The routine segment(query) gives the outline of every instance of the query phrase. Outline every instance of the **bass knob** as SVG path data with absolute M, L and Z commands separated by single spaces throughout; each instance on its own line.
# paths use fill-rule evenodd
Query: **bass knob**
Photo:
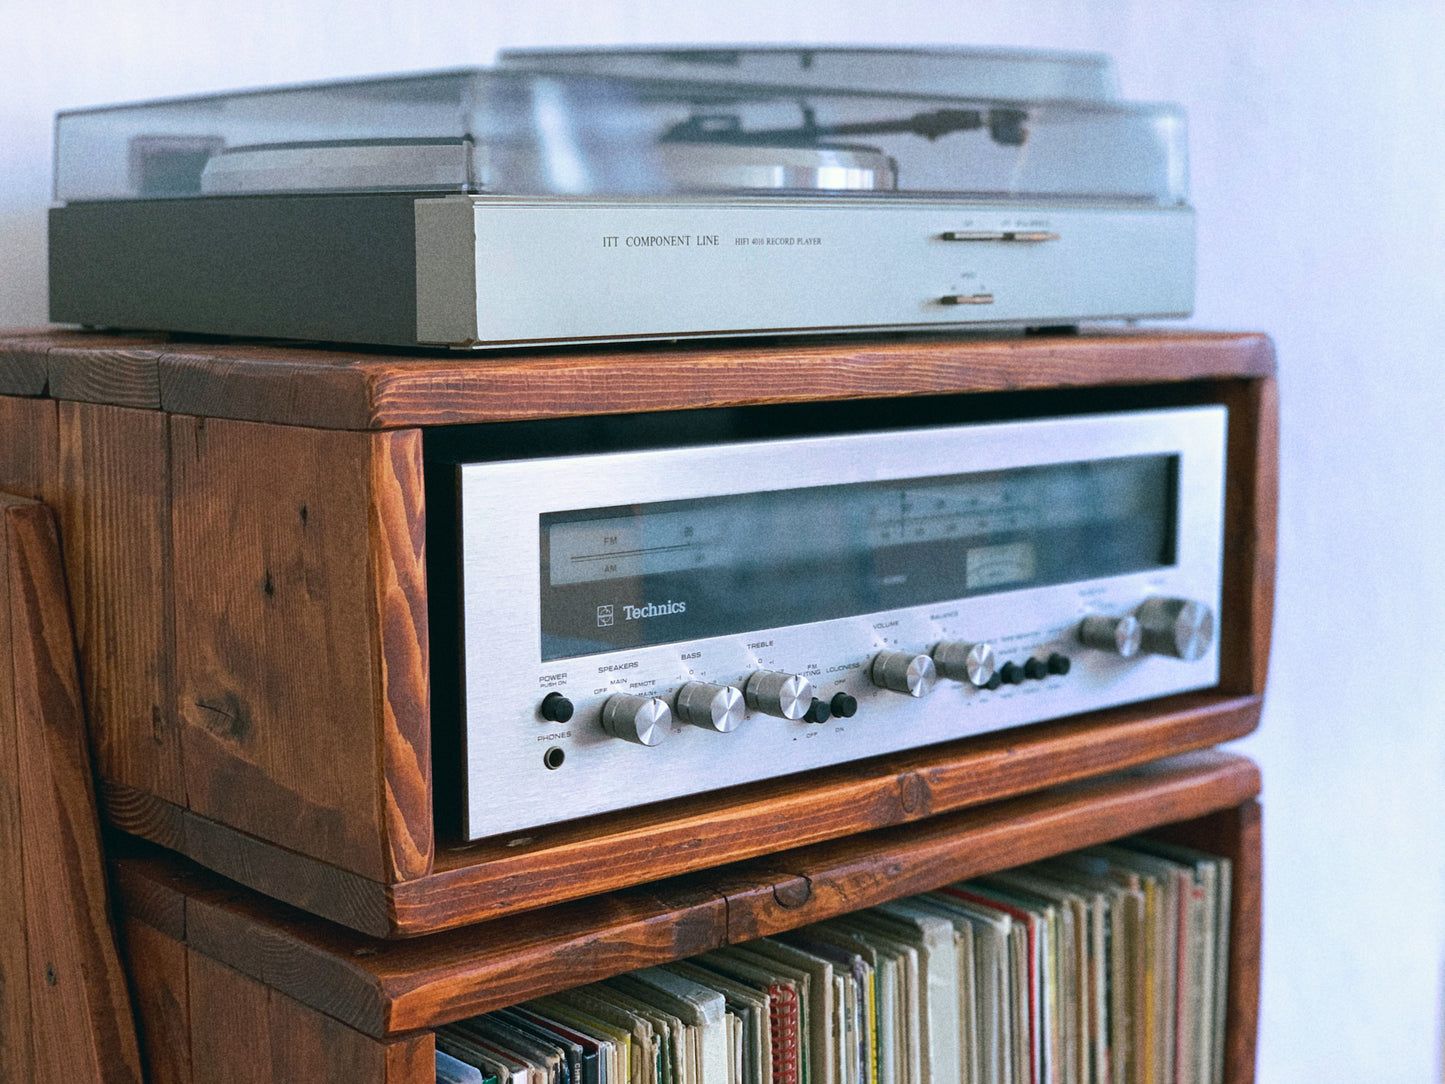
M 678 718 L 684 722 L 720 733 L 728 733 L 738 728 L 745 718 L 745 705 L 742 693 L 736 687 L 702 682 L 689 682 L 679 689 L 674 699 L 674 709 Z

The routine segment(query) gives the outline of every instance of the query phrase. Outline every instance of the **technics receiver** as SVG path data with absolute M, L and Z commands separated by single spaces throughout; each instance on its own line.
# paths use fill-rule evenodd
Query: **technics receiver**
M 459 463 L 445 468 L 456 495 L 463 828 L 472 839 L 1217 684 L 1219 667 L 1214 631 L 1221 595 L 1226 408 L 1192 406 Z

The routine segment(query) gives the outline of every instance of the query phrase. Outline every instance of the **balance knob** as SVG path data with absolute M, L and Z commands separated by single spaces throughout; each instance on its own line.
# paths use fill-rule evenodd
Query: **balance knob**
M 1141 628 L 1138 619 L 1133 614 L 1120 617 L 1091 616 L 1084 619 L 1078 630 L 1078 639 L 1087 646 L 1114 653 L 1125 658 L 1133 657 L 1139 651 L 1141 640 Z
M 966 681 L 978 688 L 986 687 L 996 671 L 996 655 L 991 645 L 984 643 L 972 643 L 964 641 L 944 641 L 934 647 L 931 654 L 938 673 L 944 677 L 959 681 Z
M 793 721 L 801 720 L 813 704 L 813 689 L 810 683 L 804 676 L 763 670 L 751 674 L 744 685 L 743 696 L 748 708 L 768 715 Z
M 678 692 L 674 700 L 674 709 L 678 718 L 684 722 L 720 733 L 729 733 L 740 726 L 746 716 L 743 694 L 736 687 L 700 682 L 688 682 Z
M 1196 661 L 1205 655 L 1213 643 L 1214 629 L 1214 615 L 1209 607 L 1196 601 L 1176 598 L 1156 597 L 1145 601 L 1135 611 L 1141 630 L 1141 647 L 1147 652 L 1174 657 L 1189 662 Z
M 931 692 L 937 680 L 937 670 L 933 660 L 929 655 L 894 651 L 884 651 L 875 656 L 870 668 L 870 677 L 875 685 L 915 697 L 923 697 Z
M 648 747 L 657 746 L 666 739 L 671 730 L 672 714 L 666 702 L 660 698 L 615 694 L 604 703 L 601 713 L 601 726 L 611 736 Z

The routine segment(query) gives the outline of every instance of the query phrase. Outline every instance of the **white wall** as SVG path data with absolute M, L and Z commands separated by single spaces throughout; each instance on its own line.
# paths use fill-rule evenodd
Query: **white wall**
M 1182 101 L 1191 115 L 1193 190 L 1200 217 L 1197 326 L 1269 330 L 1279 346 L 1283 408 L 1279 594 L 1271 689 L 1263 729 L 1242 746 L 1262 763 L 1266 779 L 1266 925 L 1260 1080 L 1278 1082 L 1439 1082 L 1445 975 L 1445 551 L 1445 377 L 1436 334 L 1445 303 L 1445 5 L 1425 0 L 1349 4 L 1339 0 L 1016 1 L 968 5 L 891 0 L 588 3 L 582 0 L 379 2 L 375 0 L 124 0 L 0 0 L 0 326 L 44 322 L 44 218 L 50 174 L 50 116 L 58 108 L 284 81 L 483 63 L 502 45 L 701 41 L 937 42 L 1086 48 L 1114 53 L 1128 96 Z

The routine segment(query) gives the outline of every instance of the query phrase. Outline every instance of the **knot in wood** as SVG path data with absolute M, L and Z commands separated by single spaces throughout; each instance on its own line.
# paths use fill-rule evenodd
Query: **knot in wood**
M 772 890 L 775 902 L 784 909 L 793 910 L 803 906 L 811 899 L 811 881 L 805 877 L 794 877 L 786 881 L 774 884 Z
M 923 809 L 926 804 L 928 796 L 928 787 L 923 778 L 917 772 L 909 772 L 899 777 L 898 782 L 900 804 L 904 812 L 910 814 L 916 813 Z

